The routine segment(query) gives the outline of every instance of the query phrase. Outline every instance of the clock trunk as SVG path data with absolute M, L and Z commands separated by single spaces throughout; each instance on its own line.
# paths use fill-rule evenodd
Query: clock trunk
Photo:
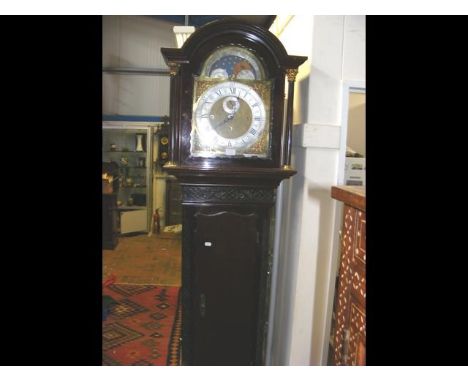
M 260 192 L 266 203 L 258 205 L 238 201 L 256 192 L 250 188 L 233 187 L 181 185 L 185 201 L 183 208 L 183 227 L 191 227 L 183 236 L 183 329 L 182 360 L 184 365 L 263 365 L 264 361 L 268 299 L 271 252 L 268 243 L 271 203 L 274 197 L 274 190 Z M 206 200 L 207 195 L 213 195 L 224 200 L 219 204 L 214 200 Z
M 191 365 L 248 365 L 261 364 L 262 360 L 256 358 L 257 350 L 256 337 L 259 330 L 257 321 L 259 305 L 258 296 L 262 254 L 259 240 L 261 235 L 261 217 L 255 209 L 247 210 L 243 213 L 233 212 L 223 208 L 196 209 L 193 220 L 194 224 L 192 281 L 191 285 L 193 313 L 192 328 L 193 336 Z

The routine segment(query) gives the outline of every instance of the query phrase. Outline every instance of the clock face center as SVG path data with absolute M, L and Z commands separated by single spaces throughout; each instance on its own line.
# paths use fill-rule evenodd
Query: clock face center
M 223 99 L 223 108 L 225 112 L 229 114 L 233 114 L 237 112 L 240 106 L 239 97 L 230 96 Z
M 211 110 L 210 121 L 211 126 L 216 133 L 220 136 L 227 139 L 236 139 L 246 134 L 252 123 L 252 112 L 250 106 L 242 99 L 230 96 L 221 99 L 215 102 Z

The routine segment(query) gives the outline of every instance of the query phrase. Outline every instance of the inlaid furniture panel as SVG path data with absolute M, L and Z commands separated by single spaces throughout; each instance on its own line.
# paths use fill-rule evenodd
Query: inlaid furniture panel
M 365 201 L 365 191 L 363 187 L 342 186 L 332 188 L 332 197 L 344 203 L 343 220 L 341 234 L 341 248 L 337 287 L 335 292 L 334 319 L 332 327 L 333 344 L 332 351 L 332 364 L 337 365 L 365 365 L 366 333 L 366 275 L 365 271 L 366 257 L 366 224 Z

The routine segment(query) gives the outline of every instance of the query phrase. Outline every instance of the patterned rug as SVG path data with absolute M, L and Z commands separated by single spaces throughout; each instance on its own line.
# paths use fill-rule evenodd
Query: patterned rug
M 180 288 L 171 286 L 139 285 L 123 284 L 113 284 L 106 287 L 103 292 L 104 296 L 104 305 L 108 309 L 103 315 L 103 365 L 108 366 L 122 365 L 126 366 L 135 365 L 179 365 L 179 356 L 180 348 L 179 344 L 181 320 Z

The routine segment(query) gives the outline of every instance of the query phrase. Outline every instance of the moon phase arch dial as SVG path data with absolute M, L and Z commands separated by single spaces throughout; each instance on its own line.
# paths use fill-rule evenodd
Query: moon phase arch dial
M 208 57 L 201 71 L 201 77 L 229 80 L 266 80 L 266 75 L 264 66 L 256 55 L 248 49 L 240 46 L 233 45 L 229 45 L 216 50 Z

